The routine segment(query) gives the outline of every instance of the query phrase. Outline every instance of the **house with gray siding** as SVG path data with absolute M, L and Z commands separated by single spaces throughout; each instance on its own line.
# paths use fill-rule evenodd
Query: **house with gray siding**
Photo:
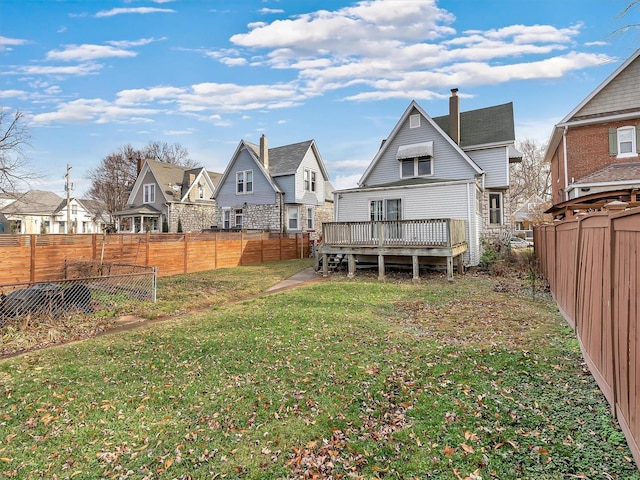
M 431 262 L 430 255 L 447 257 L 447 267 L 450 276 L 452 260 L 458 256 L 458 269 L 463 265 L 477 265 L 480 258 L 483 238 L 510 235 L 509 163 L 521 161 L 521 154 L 515 150 L 513 104 L 509 103 L 460 113 L 460 98 L 454 88 L 449 101 L 449 115 L 432 118 L 415 100 L 410 103 L 358 182 L 358 187 L 334 192 L 336 223 L 362 222 L 379 223 L 389 230 L 385 242 L 390 239 L 385 255 L 413 256 L 415 277 L 417 264 Z M 438 239 L 439 232 L 450 232 L 452 225 L 461 225 L 465 233 L 452 244 L 452 238 Z M 374 236 L 378 225 L 369 228 Z M 435 225 L 437 218 L 444 223 Z M 333 227 L 327 224 L 326 233 Z M 335 225 L 339 229 L 344 229 L 344 225 Z M 360 248 L 356 251 L 361 254 L 365 251 Z M 438 248 L 429 250 L 434 244 Z
M 200 232 L 213 226 L 216 220 L 216 210 L 213 198 L 221 174 L 208 171 L 204 167 L 191 168 L 148 159 L 139 163 L 137 177 L 129 195 L 126 209 L 114 213 L 117 231 L 122 233 L 163 232 L 178 232 L 180 225 L 183 232 Z
M 262 134 L 259 145 L 241 140 L 220 180 L 219 186 L 214 195 L 217 207 L 217 228 L 227 230 L 254 229 L 281 232 L 309 232 L 312 238 L 317 234 L 323 222 L 331 220 L 333 215 L 333 191 L 326 168 L 315 141 L 311 140 L 269 149 L 267 137 Z

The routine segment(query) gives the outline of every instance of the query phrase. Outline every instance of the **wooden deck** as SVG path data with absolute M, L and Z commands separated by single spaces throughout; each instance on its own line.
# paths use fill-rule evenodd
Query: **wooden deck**
M 448 280 L 452 280 L 454 259 L 457 260 L 457 271 L 462 272 L 462 256 L 467 249 L 465 221 L 460 219 L 421 219 L 417 220 L 382 221 L 374 222 L 332 222 L 323 224 L 323 239 L 318 252 L 322 257 L 322 268 L 324 277 L 328 275 L 328 265 L 329 255 L 345 255 L 348 261 L 348 274 L 352 277 L 355 273 L 356 256 L 378 256 L 379 279 L 384 279 L 385 271 L 385 257 L 411 257 L 412 261 L 414 281 L 419 279 L 419 266 L 421 257 L 442 257 L 446 258 Z

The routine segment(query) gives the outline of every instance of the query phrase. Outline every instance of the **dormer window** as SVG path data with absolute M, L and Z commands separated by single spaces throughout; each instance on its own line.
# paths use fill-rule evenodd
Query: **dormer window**
M 397 158 L 400 163 L 400 178 L 407 178 L 433 176 L 433 142 L 424 142 L 422 143 L 400 146 L 397 152 Z

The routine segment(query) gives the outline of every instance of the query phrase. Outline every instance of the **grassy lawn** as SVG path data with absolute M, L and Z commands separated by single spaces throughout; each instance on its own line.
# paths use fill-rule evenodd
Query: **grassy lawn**
M 158 278 L 157 303 L 152 303 L 129 299 L 115 303 L 109 311 L 101 311 L 90 315 L 80 314 L 65 315 L 54 318 L 30 318 L 8 323 L 4 326 L 0 321 L 0 356 L 50 345 L 91 337 L 117 327 L 121 316 L 133 316 L 149 320 L 171 316 L 181 315 L 195 310 L 208 309 L 241 299 L 253 296 L 289 277 L 304 268 L 313 265 L 313 259 L 305 259 L 269 263 Z
M 612 419 L 605 399 L 581 361 L 578 344 L 549 300 L 520 289 L 518 281 L 469 275 L 448 282 L 439 274 L 414 284 L 406 274 L 382 283 L 363 273 L 351 281 L 341 276 L 292 290 L 222 305 L 222 301 L 198 304 L 204 311 L 133 330 L 28 354 L 0 362 L 0 476 L 20 478 L 96 478 L 175 479 L 244 478 L 549 479 L 584 478 L 640 479 L 621 432 Z M 245 267 L 247 273 L 229 280 L 231 290 L 247 285 L 254 294 L 262 290 L 265 273 L 260 267 Z M 197 276 L 193 294 L 181 299 L 186 310 L 195 309 L 198 289 L 218 288 Z M 180 285 L 178 276 L 168 283 Z

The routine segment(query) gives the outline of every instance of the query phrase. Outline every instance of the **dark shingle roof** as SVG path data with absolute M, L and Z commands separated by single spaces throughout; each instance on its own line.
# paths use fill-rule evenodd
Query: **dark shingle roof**
M 308 140 L 302 142 L 269 149 L 269 170 L 272 176 L 286 175 L 295 173 L 314 140 Z
M 629 180 L 636 181 L 640 180 L 640 162 L 631 162 L 629 163 L 613 164 L 583 177 L 577 180 L 575 183 L 580 184 L 586 184 L 612 182 Z
M 460 146 L 464 148 L 471 146 L 515 141 L 514 121 L 513 110 L 513 102 L 460 113 Z M 449 115 L 432 118 L 444 132 L 449 134 Z

